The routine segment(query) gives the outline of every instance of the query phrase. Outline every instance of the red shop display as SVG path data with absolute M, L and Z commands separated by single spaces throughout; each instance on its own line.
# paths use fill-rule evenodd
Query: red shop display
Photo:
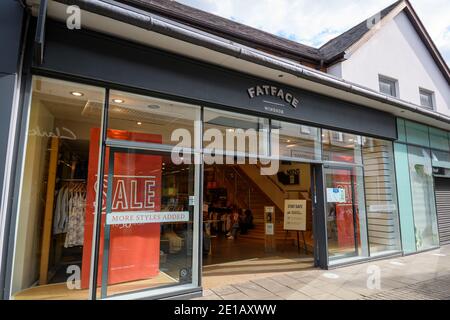
M 339 247 L 354 247 L 354 232 L 353 209 L 352 196 L 351 175 L 350 177 L 351 171 L 347 170 L 336 170 L 333 176 L 333 183 L 335 188 L 344 189 L 345 191 L 345 202 L 341 203 L 336 203 L 336 221 Z
M 336 203 L 336 222 L 338 238 L 338 243 L 339 247 L 355 247 L 355 231 L 357 240 L 359 243 L 359 214 L 358 209 L 355 211 L 356 229 L 354 221 L 353 202 L 355 202 L 355 209 L 358 208 L 356 190 L 355 191 L 355 199 L 353 199 L 352 190 L 352 180 L 351 175 L 353 175 L 353 170 L 349 169 L 344 169 L 340 170 L 336 170 L 332 180 L 335 188 L 345 189 L 345 202 L 341 203 Z M 333 161 L 353 162 L 354 158 L 353 156 L 343 155 L 338 155 L 333 157 Z M 354 186 L 356 188 L 354 181 Z
M 110 236 L 108 278 L 108 284 L 112 284 L 130 281 L 145 279 L 156 276 L 159 272 L 160 242 L 160 223 L 147 223 L 145 224 L 122 224 L 110 226 Z M 114 173 L 112 197 L 112 212 L 155 211 L 160 211 L 161 205 L 161 184 L 162 158 L 158 156 L 135 153 L 117 152 L 114 156 Z M 82 263 L 82 288 L 87 288 L 89 284 L 92 245 L 93 243 L 93 226 L 95 214 L 95 203 L 98 189 L 97 182 L 97 170 L 99 153 L 100 128 L 91 129 L 86 204 L 84 240 Z M 161 143 L 162 139 L 160 135 L 136 133 L 122 130 L 108 130 L 108 138 L 126 140 L 155 143 Z M 103 187 L 102 220 L 98 268 L 99 272 L 98 283 L 101 284 L 101 275 L 103 254 L 106 201 L 109 148 L 107 148 L 105 157 Z

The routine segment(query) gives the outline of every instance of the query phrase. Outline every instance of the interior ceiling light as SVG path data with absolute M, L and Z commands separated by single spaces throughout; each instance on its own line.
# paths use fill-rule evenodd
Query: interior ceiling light
M 81 92 L 76 91 L 72 91 L 71 93 L 70 91 L 71 95 L 78 97 L 84 96 L 85 95 Z
M 114 104 L 115 103 L 119 103 L 120 104 L 126 102 L 122 99 L 113 99 Z
M 137 122 L 138 125 L 142 125 L 142 122 L 138 121 L 140 122 Z

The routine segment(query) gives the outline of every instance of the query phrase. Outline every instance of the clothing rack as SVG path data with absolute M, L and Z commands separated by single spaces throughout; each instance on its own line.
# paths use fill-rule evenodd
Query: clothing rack
M 57 183 L 68 183 L 72 182 L 81 183 L 86 183 L 86 180 L 82 179 L 57 179 L 57 172 L 58 164 L 62 162 L 59 158 L 59 154 L 61 149 L 61 140 L 57 137 L 52 137 L 50 143 L 50 152 L 47 184 L 46 197 L 46 202 L 44 214 L 44 221 L 41 248 L 39 284 L 44 285 L 48 283 L 49 277 L 49 268 L 50 248 L 52 237 L 52 227 L 54 210 L 55 192 Z M 72 177 L 74 172 L 73 168 L 77 163 L 73 163 L 72 170 Z M 66 165 L 65 160 L 64 163 Z

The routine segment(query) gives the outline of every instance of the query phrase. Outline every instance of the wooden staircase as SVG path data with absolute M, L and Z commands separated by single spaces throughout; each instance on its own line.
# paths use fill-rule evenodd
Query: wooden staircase
M 215 166 L 216 178 L 218 183 L 218 187 L 225 187 L 228 191 L 228 197 L 231 202 L 236 204 L 241 208 L 250 208 L 253 214 L 253 218 L 254 228 L 249 230 L 247 234 L 238 234 L 238 238 L 240 237 L 248 239 L 261 240 L 265 240 L 265 233 L 264 206 L 271 206 L 275 207 L 275 241 L 279 244 L 283 245 L 295 242 L 297 237 L 296 232 L 292 231 L 286 236 L 286 232 L 283 228 L 284 218 L 283 212 L 284 208 L 280 208 L 277 204 L 272 201 L 268 195 L 271 191 L 264 190 L 247 175 L 245 171 L 238 165 L 228 165 L 224 166 Z M 312 247 L 312 242 L 307 240 L 311 238 L 311 232 L 306 230 L 305 234 L 308 246 Z M 307 229 L 312 231 L 312 216 L 308 215 Z M 311 201 L 307 198 L 307 211 L 311 213 Z M 272 180 L 273 188 L 281 189 Z M 286 191 L 283 198 L 287 199 L 289 197 Z M 305 197 L 299 192 L 299 198 L 301 199 Z M 270 177 L 265 178 L 270 182 Z

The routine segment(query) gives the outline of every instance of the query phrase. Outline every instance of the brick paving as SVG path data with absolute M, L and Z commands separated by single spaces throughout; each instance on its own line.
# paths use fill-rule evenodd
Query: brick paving
M 195 299 L 204 300 L 263 300 L 267 299 L 280 300 L 384 300 L 450 300 L 450 246 L 444 246 L 439 249 L 418 254 L 407 256 L 369 262 L 331 270 L 309 269 L 305 270 L 281 273 L 262 278 L 234 283 L 211 288 L 204 290 L 202 297 Z M 379 278 L 374 279 L 374 275 L 379 274 Z

